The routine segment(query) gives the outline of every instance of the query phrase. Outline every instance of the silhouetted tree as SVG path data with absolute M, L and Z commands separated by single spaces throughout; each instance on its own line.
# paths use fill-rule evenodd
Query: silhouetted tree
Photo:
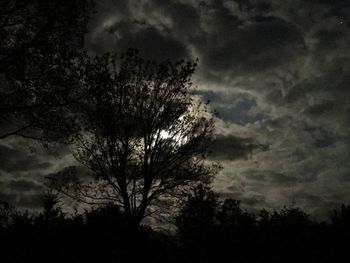
M 60 199 L 57 193 L 53 193 L 53 192 L 49 190 L 41 197 L 42 207 L 43 205 L 43 210 L 41 214 L 42 218 L 43 221 L 49 223 L 55 220 L 63 219 L 64 217 L 61 207 L 59 206 L 60 200 Z
M 77 88 L 79 71 L 77 65 L 79 58 L 84 55 L 82 52 L 84 35 L 86 31 L 88 19 L 91 15 L 92 5 L 91 0 L 74 0 L 70 1 L 48 0 L 0 0 L 0 126 L 0 139 L 13 135 L 38 139 L 47 138 L 49 130 L 51 137 L 64 137 L 67 128 L 73 125 L 65 125 L 69 120 L 68 116 L 61 118 L 65 112 L 64 106 L 77 100 L 82 95 Z
M 312 224 L 312 222 L 309 217 L 309 215 L 299 208 L 297 207 L 289 207 L 285 206 L 284 208 L 279 211 L 273 211 L 275 212 L 271 215 L 270 222 L 273 224 L 278 227 L 282 227 L 297 228 L 308 226 Z
M 213 133 L 213 118 L 204 105 L 191 96 L 191 77 L 197 64 L 182 62 L 175 64 L 168 61 L 160 63 L 145 60 L 138 56 L 136 50 L 129 50 L 119 61 L 116 56 L 108 54 L 86 62 L 83 88 L 89 96 L 84 97 L 75 110 L 79 117 L 79 124 L 83 129 L 71 140 L 75 158 L 93 172 L 94 179 L 91 184 L 68 179 L 69 184 L 53 183 L 61 191 L 81 201 L 89 203 L 107 203 L 112 202 L 120 206 L 126 213 L 132 225 L 138 226 L 144 217 L 148 215 L 146 211 L 153 200 L 163 197 L 171 197 L 178 194 L 182 187 L 199 182 L 209 182 L 218 169 L 217 165 L 206 162 L 207 147 Z
M 0 231 L 2 227 L 3 228 L 9 227 L 8 226 L 10 222 L 10 218 L 12 213 L 12 209 L 10 205 L 6 202 L 0 200 Z
M 48 193 L 44 207 L 47 212 L 31 215 L 27 212 L 16 211 L 8 206 L 4 206 L 9 224 L 5 227 L 0 227 L 1 262 L 15 263 L 20 262 L 111 262 L 116 260 L 122 262 L 141 262 L 148 258 L 155 262 L 256 262 L 341 262 L 346 258 L 349 241 L 349 232 L 342 225 L 313 222 L 308 219 L 308 215 L 299 208 L 293 207 L 286 207 L 271 213 L 264 210 L 259 214 L 259 223 L 249 227 L 240 218 L 249 213 L 241 208 L 238 201 L 230 199 L 223 202 L 218 202 L 218 195 L 205 186 L 196 186 L 183 207 L 178 220 L 181 228 L 181 236 L 174 236 L 157 232 L 148 227 L 142 226 L 136 231 L 130 231 L 126 215 L 118 205 L 110 204 L 93 208 L 72 217 L 67 216 L 60 219 L 59 213 L 51 212 L 58 209 L 57 198 Z M 43 222 L 43 214 L 54 215 L 46 217 L 51 219 Z M 344 204 L 342 213 L 346 215 L 347 208 Z
M 236 224 L 239 222 L 237 222 L 239 217 L 243 212 L 240 206 L 240 201 L 232 199 L 226 199 L 222 205 L 220 210 L 218 213 L 218 219 L 220 223 L 225 225 L 232 224 Z
M 194 190 L 192 195 L 190 195 L 187 201 L 182 208 L 176 220 L 176 221 L 180 234 L 184 235 L 184 237 L 188 238 L 199 233 L 203 233 L 207 229 L 211 227 L 216 223 L 217 211 L 219 208 L 219 204 L 218 195 L 213 192 L 209 188 L 202 185 L 198 185 Z
M 242 227 L 246 226 L 254 226 L 256 222 L 256 219 L 254 215 L 243 210 L 240 206 L 240 201 L 232 199 L 226 199 L 222 205 L 221 204 L 220 210 L 217 215 L 218 220 L 221 225 L 230 227 L 234 226 L 238 226 Z
M 350 228 L 350 206 L 346 206 L 345 204 L 342 204 L 340 210 L 334 210 L 330 217 L 331 221 L 334 226 L 341 227 L 346 227 Z
M 198 185 L 192 190 L 187 200 L 183 205 L 176 219 L 176 223 L 179 237 L 181 241 L 181 247 L 183 251 L 181 253 L 185 255 L 186 262 L 191 262 L 195 261 L 202 262 L 210 259 L 209 255 L 213 252 L 213 243 L 215 243 L 215 234 L 219 232 L 217 226 L 217 213 L 220 204 L 218 195 L 208 187 L 204 185 Z
M 116 205 L 111 203 L 112 204 L 107 204 L 93 209 L 89 211 L 85 211 L 84 218 L 85 216 L 85 222 L 87 226 L 95 229 L 99 232 L 103 232 L 106 234 L 110 233 L 111 235 L 115 235 L 115 232 L 120 230 L 124 231 L 128 230 L 126 229 L 127 223 L 126 218 L 124 213 L 120 209 L 120 207 Z M 101 231 L 102 228 L 105 231 Z
M 265 228 L 269 226 L 270 222 L 271 216 L 270 212 L 265 209 L 262 209 L 259 213 L 258 217 L 259 217 L 258 223 L 261 228 Z

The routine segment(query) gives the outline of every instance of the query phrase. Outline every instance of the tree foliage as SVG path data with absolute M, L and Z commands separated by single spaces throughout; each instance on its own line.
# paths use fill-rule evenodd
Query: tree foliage
M 191 235 L 195 235 L 196 232 L 203 232 L 203 230 L 216 224 L 216 215 L 218 211 L 219 202 L 218 195 L 213 192 L 208 189 L 210 188 L 200 185 L 193 189 L 193 194 L 189 196 L 187 201 L 182 208 L 176 220 L 177 225 L 181 234 L 185 236 Z
M 72 146 L 76 160 L 88 167 L 93 172 L 94 180 L 88 185 L 76 180 L 72 185 L 76 193 L 69 194 L 82 201 L 97 203 L 111 202 L 120 205 L 133 222 L 138 225 L 147 214 L 146 210 L 153 201 L 161 197 L 176 195 L 181 187 L 189 185 L 194 182 L 210 182 L 218 167 L 205 161 L 207 148 L 213 134 L 214 124 L 212 116 L 202 104 L 191 95 L 191 77 L 196 67 L 196 63 L 174 63 L 167 61 L 160 63 L 143 60 L 135 50 L 130 50 L 119 59 L 114 55 L 109 54 L 86 61 L 83 88 L 87 95 L 74 110 L 79 117 L 81 131 L 72 138 Z M 70 189 L 58 184 L 61 191 L 68 193 Z
M 69 1 L 47 0 L 0 0 L 0 99 L 1 103 L 0 110 L 0 138 L 5 138 L 14 135 L 41 139 L 51 130 L 53 135 L 61 137 L 65 134 L 65 123 L 69 121 L 69 117 L 62 118 L 64 111 L 64 106 L 77 100 L 81 95 L 77 87 L 78 80 L 77 61 L 82 55 L 83 42 L 92 8 L 91 0 L 75 0 Z
M 329 218 L 333 219 L 335 213 L 339 221 L 318 222 L 309 220 L 307 214 L 298 207 L 287 207 L 271 212 L 263 209 L 259 215 L 249 213 L 241 208 L 239 201 L 230 199 L 219 201 L 219 196 L 207 187 L 198 185 L 190 195 L 179 216 L 184 220 L 178 220 L 180 232 L 171 235 L 154 231 L 144 225 L 137 229 L 128 227 L 128 219 L 118 205 L 111 204 L 92 209 L 73 215 L 63 213 L 57 201 L 57 196 L 49 192 L 42 199 L 42 212 L 35 214 L 18 211 L 4 203 L 0 208 L 0 240 L 1 250 L 0 259 L 4 262 L 110 262 L 114 261 L 129 262 L 139 262 L 148 259 L 154 262 L 257 262 L 262 260 L 266 262 L 342 262 L 347 256 L 350 232 L 350 222 L 346 216 L 339 216 L 347 213 L 348 207 L 344 205 Z M 246 225 L 247 214 L 254 219 L 255 225 Z

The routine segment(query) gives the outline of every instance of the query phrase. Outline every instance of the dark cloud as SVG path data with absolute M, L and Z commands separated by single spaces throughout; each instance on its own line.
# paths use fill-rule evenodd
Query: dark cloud
M 5 202 L 9 204 L 13 204 L 16 199 L 18 195 L 14 193 L 4 193 L 0 192 L 0 202 Z
M 211 151 L 210 158 L 217 160 L 233 160 L 243 158 L 247 158 L 251 155 L 254 150 L 266 150 L 267 146 L 257 144 L 253 139 L 247 138 L 239 138 L 231 135 L 227 136 L 218 135 L 214 140 L 211 145 Z
M 189 58 L 189 53 L 186 46 L 182 42 L 175 38 L 172 31 L 161 24 L 165 21 L 149 21 L 147 14 L 152 15 L 151 13 L 157 9 L 161 9 L 158 14 L 159 18 L 165 16 L 166 10 L 174 19 L 183 12 L 194 16 L 196 13 L 190 8 L 185 5 L 177 4 L 177 8 L 173 9 L 164 10 L 153 3 L 148 3 L 144 5 L 142 3 L 143 8 L 142 13 L 145 17 L 136 14 L 127 16 L 123 13 L 118 12 L 114 14 L 105 10 L 98 19 L 102 25 L 98 24 L 92 29 L 92 33 L 87 37 L 87 48 L 96 53 L 100 53 L 113 50 L 119 52 L 123 52 L 130 48 L 134 48 L 139 49 L 144 57 L 152 59 L 161 60 L 169 59 L 176 60 Z M 131 12 L 132 4 L 128 3 L 122 5 L 121 9 L 129 13 Z M 185 28 L 189 28 L 184 19 L 186 16 L 180 18 L 181 24 L 175 23 L 179 27 L 185 26 Z M 111 2 L 111 10 L 117 10 Z M 193 21 L 187 18 L 187 22 Z
M 47 176 L 52 177 L 64 177 L 65 175 L 69 175 L 70 178 L 75 178 L 73 177 L 79 178 L 83 178 L 88 177 L 91 175 L 91 171 L 87 168 L 84 166 L 67 166 L 69 167 L 64 167 L 64 168 L 56 172 L 52 173 Z
M 138 49 L 142 51 L 142 55 L 151 59 L 161 60 L 168 59 L 176 60 L 188 58 L 188 53 L 185 46 L 180 42 L 170 36 L 164 35 L 160 33 L 157 29 L 150 27 L 145 27 L 133 32 L 132 31 L 124 32 L 122 30 L 118 31 L 118 28 L 114 33 L 120 34 L 121 37 L 127 41 L 119 41 L 117 48 L 120 50 L 124 51 L 130 48 L 134 48 Z
M 21 150 L 17 149 L 11 148 L 5 145 L 0 145 L 0 159 L 2 164 L 0 169 L 6 172 L 15 173 L 23 171 L 25 172 L 33 170 L 39 170 L 46 169 L 52 165 L 49 162 L 41 161 L 36 154 L 31 154 L 26 151 Z
M 310 1 L 316 4 L 321 4 L 329 6 L 334 8 L 334 10 L 338 10 L 340 8 L 350 7 L 350 3 L 346 0 L 315 0 Z
M 41 194 L 21 194 L 21 195 L 14 193 L 1 193 L 0 191 L 0 201 L 5 202 L 12 206 L 16 208 L 23 209 L 36 209 L 40 207 L 41 205 Z
M 298 178 L 281 173 L 275 172 L 276 171 L 262 170 L 247 170 L 245 173 L 245 177 L 250 180 L 257 181 L 261 181 L 268 182 L 275 185 L 282 186 L 286 185 L 289 186 L 293 185 L 299 182 L 300 182 Z
M 273 172 L 275 173 L 271 173 L 270 178 L 271 182 L 280 185 L 286 185 L 286 184 L 290 186 L 291 185 L 299 181 L 298 180 L 298 179 L 294 177 L 286 175 L 282 173 L 277 173 Z
M 145 11 L 147 13 L 151 13 L 155 10 L 159 10 L 159 12 L 171 20 L 172 26 L 172 33 L 180 36 L 186 39 L 194 39 L 200 30 L 200 16 L 199 14 L 200 10 L 194 6 L 187 4 L 175 1 L 171 2 L 171 3 L 163 1 L 154 1 L 154 4 L 149 5 Z
M 72 157 L 65 159 L 67 152 L 67 148 L 63 146 L 53 147 L 47 151 L 38 143 L 16 138 L 1 141 L 0 148 L 0 200 L 8 203 L 16 208 L 27 209 L 37 209 L 40 205 L 40 196 L 44 193 L 46 189 L 44 185 L 45 181 L 44 175 L 60 167 L 68 164 L 72 161 Z
M 12 180 L 6 183 L 6 187 L 9 191 L 14 192 L 21 192 L 38 191 L 43 191 L 43 186 L 36 183 L 32 181 L 24 180 Z
M 41 198 L 42 198 L 42 194 L 33 194 L 29 195 L 26 195 L 16 199 L 16 201 L 13 205 L 16 207 L 25 208 L 37 209 L 41 207 L 42 207 L 42 203 Z
M 210 71 L 229 73 L 231 72 L 238 74 L 264 71 L 281 65 L 290 63 L 301 54 L 299 53 L 305 51 L 305 47 L 302 36 L 296 28 L 282 20 L 270 18 L 264 21 L 259 21 L 242 28 L 227 29 L 223 34 L 230 35 L 229 39 L 221 38 L 209 39 L 207 47 L 199 47 L 200 51 L 203 49 L 201 60 L 204 67 Z
M 342 39 L 342 38 L 346 38 L 346 33 L 342 31 L 338 30 L 334 30 L 321 29 L 314 34 L 314 38 L 318 41 L 318 48 L 321 49 L 333 49 L 338 47 L 338 41 Z

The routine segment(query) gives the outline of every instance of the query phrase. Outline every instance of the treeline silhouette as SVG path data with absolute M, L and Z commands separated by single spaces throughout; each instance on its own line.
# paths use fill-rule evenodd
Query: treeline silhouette
M 270 212 L 263 210 L 258 214 L 253 214 L 241 208 L 239 201 L 231 199 L 219 201 L 218 195 L 205 187 L 199 186 L 184 204 L 180 212 L 176 217 L 177 232 L 173 234 L 156 231 L 144 225 L 137 228 L 131 227 L 122 211 L 115 205 L 107 205 L 71 215 L 63 213 L 58 196 L 49 192 L 42 197 L 43 211 L 36 214 L 16 211 L 4 202 L 1 206 L 0 220 L 1 262 L 143 262 L 147 261 L 156 262 L 341 262 L 348 257 L 348 250 L 350 227 L 350 206 L 343 205 L 340 210 L 334 211 L 328 223 L 312 221 L 307 213 L 296 207 L 285 207 L 277 211 Z

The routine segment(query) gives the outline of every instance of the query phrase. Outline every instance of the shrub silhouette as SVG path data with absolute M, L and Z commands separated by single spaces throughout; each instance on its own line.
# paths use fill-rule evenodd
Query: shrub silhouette
M 218 197 L 215 193 L 208 188 L 202 185 L 198 185 L 194 190 L 194 193 L 189 198 L 181 210 L 179 215 L 176 220 L 180 233 L 185 236 L 199 234 L 216 224 L 216 217 L 217 209 L 219 204 Z
M 331 220 L 333 225 L 337 227 L 347 228 L 350 229 L 350 206 L 345 206 L 347 205 L 342 204 L 340 210 L 341 211 L 336 210 L 335 209 L 330 217 Z
M 46 193 L 43 198 L 43 210 L 36 215 L 18 211 L 4 204 L 3 222 L 8 222 L 0 228 L 1 262 L 115 262 L 138 262 L 148 260 L 155 262 L 258 262 L 339 262 L 346 256 L 349 239 L 348 225 L 338 222 L 344 219 L 347 223 L 347 206 L 344 206 L 330 216 L 335 219 L 329 223 L 311 221 L 308 215 L 297 207 L 287 207 L 271 212 L 263 210 L 257 216 L 242 209 L 239 201 L 229 199 L 221 201 L 218 195 L 205 186 L 196 186 L 184 205 L 177 219 L 179 231 L 176 235 L 155 232 L 150 227 L 143 226 L 137 229 L 129 227 L 125 213 L 116 204 L 107 204 L 72 215 L 64 214 L 57 201 L 57 196 Z M 334 214 L 338 215 L 336 221 Z

